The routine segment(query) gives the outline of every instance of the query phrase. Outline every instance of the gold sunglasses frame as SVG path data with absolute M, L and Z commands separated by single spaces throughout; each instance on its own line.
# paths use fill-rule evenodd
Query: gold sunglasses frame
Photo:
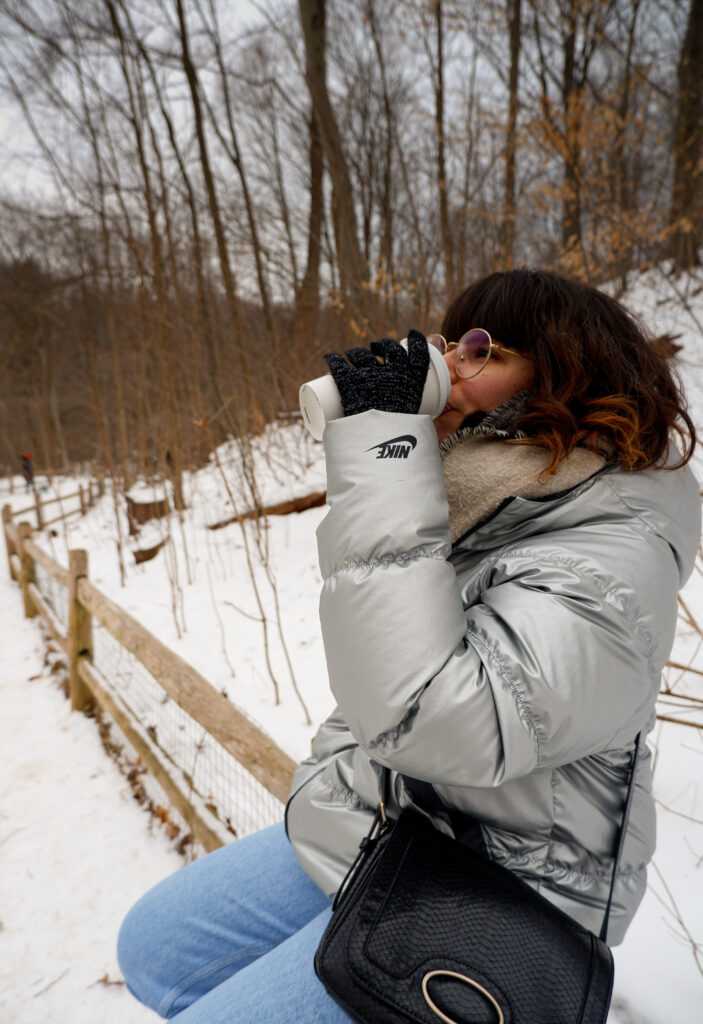
M 524 354 L 495 341 L 487 330 L 483 328 L 471 328 L 462 335 L 458 342 L 447 342 L 443 335 L 439 334 L 430 335 L 430 337 L 436 337 L 441 338 L 445 346 L 445 354 L 457 348 L 465 337 L 473 331 L 479 330 L 488 337 L 489 343 L 489 349 L 485 361 L 482 365 L 479 370 L 466 376 L 459 371 L 463 364 L 455 362 L 455 369 L 457 376 L 464 380 L 472 379 L 480 374 L 486 367 L 490 361 L 491 355 L 494 350 L 504 352 L 524 358 Z

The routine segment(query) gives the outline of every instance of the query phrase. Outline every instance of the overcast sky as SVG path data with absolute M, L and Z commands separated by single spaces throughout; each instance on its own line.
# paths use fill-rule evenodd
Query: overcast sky
M 36 146 L 21 111 L 0 92 L 0 199 L 10 196 L 19 201 L 28 200 L 39 201 L 43 198 L 50 199 L 55 191 L 54 183 Z M 241 30 L 262 21 L 261 7 L 265 8 L 266 0 L 229 0 L 220 14 L 222 25 L 230 24 L 232 29 Z M 0 54 L 0 79 L 2 74 L 2 60 Z M 187 10 L 189 0 L 185 0 Z

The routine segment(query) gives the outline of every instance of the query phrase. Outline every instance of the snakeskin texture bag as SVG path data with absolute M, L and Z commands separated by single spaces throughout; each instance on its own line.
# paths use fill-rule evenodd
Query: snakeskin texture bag
M 334 912 L 315 955 L 315 971 L 333 998 L 359 1024 L 521 1024 L 605 1024 L 613 986 L 613 957 L 605 941 L 615 878 L 627 826 L 640 740 L 638 735 L 606 911 L 600 937 L 587 930 L 506 869 L 435 829 L 422 815 L 405 809 L 395 823 L 385 820 L 384 800 L 335 901 Z M 384 795 L 388 785 L 388 771 L 384 770 Z

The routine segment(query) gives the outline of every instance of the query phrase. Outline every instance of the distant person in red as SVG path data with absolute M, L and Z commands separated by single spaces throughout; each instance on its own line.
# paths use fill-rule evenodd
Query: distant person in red
M 34 473 L 31 453 L 26 452 L 21 455 L 21 463 L 22 473 L 26 483 L 26 490 L 30 490 L 33 489 L 33 485 Z

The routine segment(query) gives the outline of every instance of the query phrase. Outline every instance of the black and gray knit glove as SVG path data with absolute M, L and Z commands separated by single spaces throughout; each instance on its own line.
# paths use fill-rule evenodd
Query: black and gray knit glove
M 329 353 L 324 356 L 339 391 L 345 416 L 349 416 L 373 409 L 389 412 L 399 412 L 415 414 L 419 411 L 430 359 L 426 338 L 420 333 L 411 329 L 408 335 L 408 351 L 396 341 L 385 339 L 371 343 L 370 349 L 356 348 L 345 351 L 346 360 L 341 354 Z M 383 363 L 375 356 L 383 357 Z

